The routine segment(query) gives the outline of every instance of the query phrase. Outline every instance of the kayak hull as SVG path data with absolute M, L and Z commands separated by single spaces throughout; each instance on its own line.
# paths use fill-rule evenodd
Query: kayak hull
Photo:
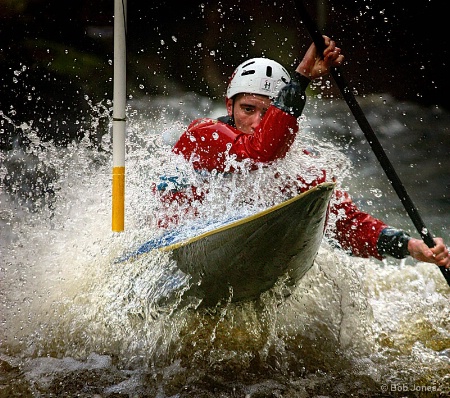
M 204 304 L 211 305 L 223 300 L 236 301 L 251 300 L 255 299 L 275 285 L 279 278 L 285 278 L 288 284 L 295 285 L 312 266 L 323 237 L 329 203 L 334 187 L 333 183 L 324 183 L 287 201 L 256 214 L 231 223 L 187 240 L 160 248 L 171 252 L 180 270 L 192 277 L 192 288 L 187 292 L 201 298 Z

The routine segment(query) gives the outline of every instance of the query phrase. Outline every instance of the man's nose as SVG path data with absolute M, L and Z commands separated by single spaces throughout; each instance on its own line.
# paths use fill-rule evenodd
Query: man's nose
M 263 115 L 264 116 L 263 112 L 259 111 L 257 111 L 254 113 L 254 117 L 252 122 L 252 126 L 253 128 L 257 127 L 260 123 L 262 119 Z

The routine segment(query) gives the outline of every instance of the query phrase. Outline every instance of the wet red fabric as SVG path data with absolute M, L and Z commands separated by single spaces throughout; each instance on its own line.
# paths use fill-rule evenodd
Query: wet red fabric
M 195 169 L 216 170 L 220 172 L 224 171 L 226 157 L 235 155 L 237 160 L 251 159 L 257 162 L 269 162 L 284 157 L 292 144 L 298 129 L 296 118 L 282 111 L 275 106 L 271 106 L 267 111 L 258 128 L 253 135 L 243 133 L 237 129 L 219 121 L 210 119 L 198 119 L 191 124 L 175 145 L 172 151 L 183 155 L 187 160 L 191 161 Z

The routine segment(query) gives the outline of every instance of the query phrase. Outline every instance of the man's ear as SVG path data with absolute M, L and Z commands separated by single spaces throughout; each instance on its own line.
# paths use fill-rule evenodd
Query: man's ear
M 233 114 L 233 107 L 234 101 L 232 99 L 228 98 L 226 98 L 226 103 L 227 113 L 230 118 Z

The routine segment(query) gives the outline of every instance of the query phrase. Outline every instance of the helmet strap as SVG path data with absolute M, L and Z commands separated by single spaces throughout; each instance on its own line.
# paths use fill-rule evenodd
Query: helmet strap
M 236 127 L 235 122 L 234 113 L 235 97 L 233 97 L 232 99 L 231 97 L 232 103 L 232 113 L 228 124 L 233 127 Z

